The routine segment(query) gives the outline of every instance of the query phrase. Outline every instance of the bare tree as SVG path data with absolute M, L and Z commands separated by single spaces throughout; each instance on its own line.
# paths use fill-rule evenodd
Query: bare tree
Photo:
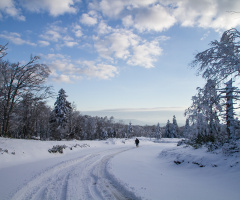
M 9 126 L 10 118 L 16 104 L 22 99 L 22 95 L 30 91 L 40 98 L 46 98 L 50 93 L 50 87 L 44 85 L 45 82 L 49 75 L 50 71 L 47 65 L 42 64 L 38 63 L 39 57 L 35 56 L 30 58 L 30 60 L 27 64 L 23 65 L 19 63 L 9 63 L 8 61 L 4 61 L 0 60 L 0 91 L 1 113 L 1 135 L 6 137 L 9 133 Z
M 0 47 L 0 59 L 4 57 L 6 55 L 7 45 L 7 44 L 3 46 L 1 44 Z

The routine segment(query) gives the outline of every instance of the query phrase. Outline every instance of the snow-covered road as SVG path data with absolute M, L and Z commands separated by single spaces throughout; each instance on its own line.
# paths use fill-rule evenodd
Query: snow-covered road
M 206 148 L 196 149 L 184 146 L 177 147 L 177 139 L 161 139 L 161 141 L 155 141 L 148 138 L 140 138 L 140 148 L 134 147 L 134 139 L 110 139 L 103 141 L 44 141 L 22 140 L 4 138 L 0 138 L 0 200 L 36 200 L 40 199 L 49 200 L 82 200 L 133 199 L 156 200 L 160 199 L 169 200 L 200 200 L 204 199 L 209 200 L 215 199 L 222 200 L 229 199 L 234 200 L 238 200 L 240 195 L 239 187 L 240 181 L 240 153 L 230 156 L 225 156 L 220 152 L 208 153 Z M 49 153 L 48 150 L 57 145 L 67 145 L 63 154 L 57 153 Z M 181 164 L 176 165 L 175 161 L 179 161 Z
M 117 199 L 121 200 L 128 199 L 138 199 L 133 193 L 128 191 L 116 181 L 114 177 L 108 173 L 107 168 L 109 160 L 114 156 L 122 152 L 131 150 L 133 148 L 125 147 L 116 148 L 109 149 L 100 149 L 96 153 L 96 151 L 90 153 L 86 151 L 80 155 L 77 154 L 71 155 L 72 158 L 62 161 L 58 159 L 49 165 L 47 161 L 41 161 L 43 170 L 40 172 L 31 172 L 34 174 L 30 180 L 26 180 L 26 184 L 22 187 L 18 186 L 19 188 L 11 198 L 11 199 L 16 200 L 30 199 L 39 200 L 45 199 L 58 200 L 76 199 L 87 200 L 92 199 L 96 200 L 99 199 L 110 200 Z M 21 166 L 19 170 L 24 170 L 25 167 L 29 168 L 29 166 Z M 18 170 L 16 166 L 10 170 Z M 46 163 L 45 167 L 43 163 Z M 19 181 L 20 183 L 24 181 Z

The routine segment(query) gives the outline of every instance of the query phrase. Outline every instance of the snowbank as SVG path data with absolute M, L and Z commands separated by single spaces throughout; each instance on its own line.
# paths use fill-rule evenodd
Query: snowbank
M 106 140 L 82 141 L 77 140 L 65 141 L 67 140 L 59 141 L 48 141 L 32 140 L 16 139 L 4 138 L 0 137 L 0 169 L 11 166 L 17 165 L 28 162 L 32 162 L 55 157 L 59 157 L 64 156 L 58 153 L 54 154 L 51 154 L 47 151 L 57 145 L 66 145 L 67 148 L 64 149 L 64 155 L 74 153 L 79 151 L 83 151 L 83 149 L 87 148 L 106 147 L 110 145 L 133 145 L 135 140 L 119 139 L 111 139 Z
M 112 160 L 109 165 L 111 171 L 117 179 L 128 187 L 137 194 L 146 199 L 151 199 L 177 200 L 181 199 L 188 200 L 203 200 L 201 199 L 210 200 L 214 199 L 223 200 L 229 199 L 234 200 L 238 200 L 240 195 L 239 184 L 240 186 L 240 155 L 236 154 L 232 156 L 225 156 L 221 153 L 210 153 L 204 148 L 197 150 L 191 147 L 181 146 L 177 146 L 178 139 L 162 139 L 159 143 L 153 142 L 152 143 L 140 141 L 141 146 L 130 152 L 126 152 L 116 156 Z

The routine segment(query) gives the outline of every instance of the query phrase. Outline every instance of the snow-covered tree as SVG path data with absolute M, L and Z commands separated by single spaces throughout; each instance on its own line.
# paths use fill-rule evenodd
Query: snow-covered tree
M 187 115 L 191 123 L 196 126 L 196 128 L 193 132 L 197 133 L 194 135 L 198 136 L 199 134 L 203 137 L 205 137 L 212 140 L 216 137 L 219 131 L 220 125 L 219 117 L 221 109 L 222 109 L 220 102 L 220 97 L 217 92 L 216 86 L 216 82 L 212 80 L 208 80 L 204 88 L 197 88 L 198 92 L 198 94 L 192 97 L 192 105 L 185 111 L 185 115 Z
M 128 126 L 126 137 L 129 138 L 133 132 L 132 123 L 130 122 Z
M 96 139 L 100 139 L 100 135 L 97 134 L 97 130 L 98 126 L 97 118 L 95 117 L 93 117 L 87 116 L 87 118 L 85 122 L 86 123 L 85 134 L 87 135 L 87 139 L 93 140 Z
M 192 67 L 197 67 L 199 72 L 202 76 L 204 78 L 208 80 L 212 80 L 219 84 L 226 80 L 234 77 L 237 79 L 240 74 L 240 32 L 235 29 L 231 29 L 224 32 L 221 37 L 220 41 L 215 40 L 210 43 L 211 47 L 205 51 L 201 52 L 196 55 L 194 60 L 192 63 Z M 227 130 L 229 139 L 234 136 L 234 118 L 233 105 L 232 98 L 233 88 L 230 83 L 225 90 L 226 95 L 225 95 L 227 103 L 226 102 L 227 112 L 226 116 L 227 120 Z M 210 130 L 211 136 L 214 136 L 214 132 L 211 133 L 211 131 L 215 130 L 215 133 L 219 131 L 219 126 L 218 119 L 214 120 L 217 115 L 217 111 L 216 109 L 211 113 L 212 118 L 207 119 L 208 122 L 209 120 L 211 125 Z
M 61 139 L 65 138 L 68 131 L 68 126 L 67 128 L 69 116 L 72 111 L 71 103 L 66 100 L 67 96 L 65 91 L 63 90 L 65 89 L 60 89 L 58 93 L 58 96 L 56 101 L 54 105 L 55 106 L 51 114 L 50 121 L 50 122 L 52 125 L 52 137 L 55 139 Z
M 231 139 L 235 138 L 235 121 L 234 117 L 235 113 L 234 110 L 235 110 L 234 106 L 235 102 L 233 102 L 240 99 L 240 94 L 239 96 L 240 91 L 235 87 L 232 86 L 232 79 L 230 79 L 226 84 L 226 88 L 221 90 L 220 90 L 223 95 L 221 97 L 226 99 L 226 104 L 225 102 L 226 110 L 226 115 L 227 128 L 228 138 Z
M 189 121 L 189 120 L 187 117 L 185 124 L 183 132 L 183 137 L 185 138 L 189 138 L 191 134 L 191 129 Z
M 238 76 L 240 75 L 240 32 L 235 29 L 231 29 L 224 32 L 221 37 L 220 41 L 215 40 L 210 43 L 211 48 L 197 54 L 193 62 L 192 63 L 192 67 L 198 67 L 199 73 L 202 73 L 202 77 L 206 79 L 211 79 L 220 82 L 225 79 L 233 75 Z
M 179 128 L 177 122 L 175 114 L 173 117 L 173 123 L 171 129 L 171 135 L 174 137 L 178 137 L 179 132 Z
M 162 134 L 161 135 L 161 130 L 159 122 L 156 127 L 155 134 L 156 139 L 160 139 Z
M 165 128 L 165 132 L 164 136 L 167 138 L 171 138 L 172 137 L 171 132 L 171 125 L 169 120 L 168 120 Z

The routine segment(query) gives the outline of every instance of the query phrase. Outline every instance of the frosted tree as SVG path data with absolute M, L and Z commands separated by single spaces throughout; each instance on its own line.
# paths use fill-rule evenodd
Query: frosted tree
M 220 82 L 225 79 L 231 76 L 231 75 L 238 76 L 240 75 L 240 32 L 235 29 L 231 29 L 226 31 L 222 34 L 220 41 L 215 40 L 210 43 L 211 48 L 197 54 L 193 62 L 192 63 L 192 67 L 198 67 L 199 74 L 202 74 L 202 77 L 206 79 L 211 79 Z
M 235 114 L 234 109 L 235 111 L 234 105 L 235 103 L 233 102 L 240 99 L 239 92 L 240 94 L 240 92 L 237 88 L 232 86 L 232 79 L 230 79 L 226 84 L 226 88 L 220 90 L 223 95 L 223 93 L 226 94 L 221 96 L 222 98 L 226 98 L 226 104 L 225 102 L 226 110 L 226 117 L 227 127 L 228 139 L 233 139 L 235 136 L 235 121 L 234 116 Z
M 161 137 L 161 130 L 159 122 L 156 127 L 155 134 L 156 139 L 160 139 Z
M 176 118 L 175 114 L 173 117 L 173 123 L 171 129 L 171 133 L 172 137 L 178 137 L 179 129 Z
M 189 120 L 187 117 L 185 124 L 183 132 L 183 137 L 188 138 L 191 136 L 191 129 L 189 121 Z
M 92 139 L 91 140 L 95 139 L 99 139 L 99 135 L 97 135 L 97 127 L 98 129 L 97 121 L 97 117 L 92 117 L 88 116 L 87 123 L 87 125 L 86 130 L 88 139 Z
M 166 138 L 171 138 L 172 137 L 171 132 L 171 125 L 169 120 L 168 119 L 165 129 L 165 134 L 164 134 Z
M 224 32 L 221 37 L 220 41 L 215 40 L 210 43 L 210 48 L 202 52 L 198 53 L 195 57 L 194 61 L 192 63 L 192 67 L 197 67 L 200 75 L 202 73 L 202 77 L 208 80 L 213 80 L 218 83 L 224 83 L 222 81 L 233 77 L 238 78 L 240 74 L 240 32 L 235 29 L 231 29 Z M 231 91 L 226 95 L 228 104 L 227 107 L 227 116 L 228 138 L 232 137 L 234 135 L 233 124 L 234 114 L 232 110 L 233 103 L 231 103 Z
M 68 122 L 69 116 L 72 111 L 71 103 L 67 101 L 67 97 L 66 92 L 62 89 L 60 89 L 58 93 L 58 96 L 56 101 L 54 105 L 55 106 L 51 114 L 50 122 L 52 125 L 52 136 L 56 139 L 62 139 L 67 136 L 66 135 L 68 130 L 67 124 L 68 126 Z
M 126 137 L 129 138 L 133 132 L 132 123 L 130 122 L 128 126 Z
M 213 80 L 208 80 L 204 88 L 197 88 L 198 92 L 197 95 L 193 96 L 192 99 L 192 105 L 185 112 L 185 114 L 193 125 L 197 126 L 195 131 L 196 135 L 200 135 L 206 139 L 206 142 L 208 139 L 212 140 L 216 137 L 219 131 L 220 125 L 219 119 L 218 116 L 219 116 L 222 109 L 220 102 L 220 97 L 217 92 L 216 86 L 216 82 Z M 202 126 L 204 127 L 199 127 Z M 196 132 L 197 129 L 197 134 Z

